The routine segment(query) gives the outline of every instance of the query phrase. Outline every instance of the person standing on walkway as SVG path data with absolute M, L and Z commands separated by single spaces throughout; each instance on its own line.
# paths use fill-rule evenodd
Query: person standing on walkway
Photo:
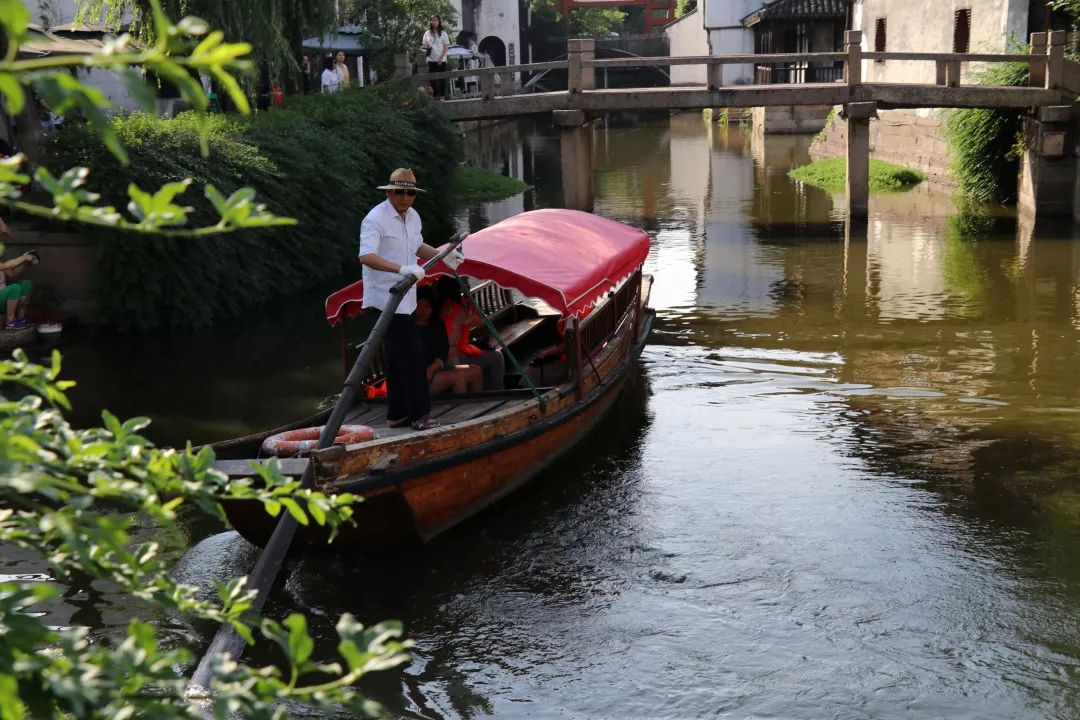
M 332 93 L 341 90 L 341 74 L 337 71 L 334 59 L 331 55 L 324 58 L 324 69 L 321 75 L 321 93 Z
M 341 88 L 347 88 L 350 84 L 350 72 L 345 62 L 346 56 L 344 52 L 339 50 L 335 55 L 335 68 L 341 79 Z
M 450 39 L 441 22 L 441 18 L 437 15 L 432 15 L 430 19 L 429 28 L 423 35 L 422 46 L 427 52 L 428 73 L 444 72 L 446 68 L 446 60 L 450 45 Z M 444 98 L 446 94 L 447 80 L 431 80 L 432 93 L 437 98 Z
M 360 233 L 359 259 L 363 267 L 363 308 L 382 313 L 391 299 L 390 289 L 404 276 L 413 276 L 419 281 L 426 273 L 417 262 L 417 257 L 428 260 L 439 252 L 424 242 L 420 217 L 413 207 L 417 193 L 421 192 L 412 169 L 398 168 L 391 175 L 388 183 L 377 188 L 386 192 L 386 200 L 375 206 L 363 220 Z M 415 284 L 401 300 L 385 335 L 387 395 L 387 425 L 392 428 L 410 425 L 418 431 L 437 427 L 438 423 L 430 418 L 430 401 L 424 349 L 414 324 L 413 312 L 416 308 L 416 289 Z M 456 249 L 443 260 L 446 265 L 455 269 L 464 259 L 463 254 Z

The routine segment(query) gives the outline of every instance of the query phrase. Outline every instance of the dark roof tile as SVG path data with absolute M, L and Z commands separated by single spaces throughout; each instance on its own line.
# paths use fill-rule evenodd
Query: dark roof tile
M 769 0 L 759 9 L 743 18 L 742 23 L 748 27 L 763 21 L 782 20 L 806 20 L 840 18 L 845 17 L 850 8 L 851 0 Z

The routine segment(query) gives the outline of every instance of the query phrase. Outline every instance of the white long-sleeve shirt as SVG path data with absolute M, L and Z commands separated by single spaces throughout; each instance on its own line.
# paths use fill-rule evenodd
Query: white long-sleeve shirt
M 388 261 L 402 265 L 417 264 L 417 252 L 423 241 L 420 215 L 410 207 L 403 218 L 387 199 L 373 208 L 362 221 L 358 257 L 373 253 Z M 398 273 L 381 271 L 364 265 L 362 270 L 363 290 L 362 307 L 384 309 L 390 300 L 390 288 L 404 277 Z M 416 309 L 416 286 L 413 285 L 397 307 L 396 314 L 410 314 Z

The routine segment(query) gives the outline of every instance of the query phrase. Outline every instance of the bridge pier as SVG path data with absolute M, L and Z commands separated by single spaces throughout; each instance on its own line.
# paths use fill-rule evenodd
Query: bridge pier
M 562 182 L 564 197 L 564 204 L 566 208 L 592 212 L 594 207 L 593 184 L 594 131 L 592 122 L 587 120 L 584 110 L 557 110 L 552 112 L 552 120 L 554 125 L 561 128 L 560 139 Z
M 1077 163 L 1077 113 L 1071 105 L 1041 107 L 1024 119 L 1025 148 L 1020 164 L 1017 205 L 1021 213 L 1036 217 L 1080 217 L 1080 179 L 1076 179 Z
M 869 195 L 870 119 L 877 116 L 877 107 L 875 102 L 858 102 L 845 105 L 843 111 L 847 124 L 846 186 L 848 207 L 848 214 L 853 218 L 866 217 L 868 212 Z

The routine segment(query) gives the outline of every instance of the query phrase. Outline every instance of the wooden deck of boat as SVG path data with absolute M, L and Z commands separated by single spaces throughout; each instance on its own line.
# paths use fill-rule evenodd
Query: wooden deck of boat
M 443 427 L 457 423 L 464 422 L 504 409 L 511 405 L 523 403 L 529 400 L 532 396 L 503 396 L 488 398 L 478 396 L 445 399 L 433 396 L 430 416 L 439 422 Z M 409 427 L 391 428 L 386 426 L 386 404 L 373 404 L 361 403 L 346 416 L 345 424 L 359 424 L 371 427 L 379 439 L 409 434 L 415 431 Z

